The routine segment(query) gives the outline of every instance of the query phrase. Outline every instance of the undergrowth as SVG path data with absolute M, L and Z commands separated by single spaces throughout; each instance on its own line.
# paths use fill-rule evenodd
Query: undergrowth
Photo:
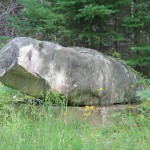
M 149 98 L 139 105 L 135 106 L 129 105 L 125 111 L 112 114 L 111 117 L 117 121 L 113 121 L 109 124 L 105 125 L 99 124 L 97 127 L 93 126 L 87 122 L 87 119 L 82 120 L 78 120 L 74 118 L 67 118 L 68 113 L 66 105 L 62 102 L 59 106 L 61 111 L 59 115 L 54 113 L 54 106 L 50 103 L 43 103 L 39 105 L 36 103 L 31 103 L 32 97 L 27 96 L 1 85 L 0 88 L 0 149 L 5 150 L 5 149 L 16 150 L 149 150 L 150 148 L 150 127 Z M 60 102 L 63 98 L 56 94 L 51 97 L 55 101 Z M 86 106 L 85 109 L 94 109 L 94 107 L 90 107 Z M 29 102 L 24 103 L 24 99 L 29 100 Z

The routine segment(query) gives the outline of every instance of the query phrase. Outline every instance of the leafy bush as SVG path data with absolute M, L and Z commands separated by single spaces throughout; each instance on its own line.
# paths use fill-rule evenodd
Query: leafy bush
M 149 114 L 150 116 L 150 79 L 146 79 L 148 80 L 144 80 L 147 84 L 147 88 L 143 90 L 139 90 L 136 92 L 136 96 L 140 99 L 141 103 L 138 107 L 138 108 L 142 114 L 146 115 L 147 117 L 147 114 L 150 118 Z
M 137 98 L 138 97 L 142 100 L 149 101 L 150 103 L 150 87 L 146 88 L 148 89 L 142 90 L 137 91 L 136 96 L 137 94 Z

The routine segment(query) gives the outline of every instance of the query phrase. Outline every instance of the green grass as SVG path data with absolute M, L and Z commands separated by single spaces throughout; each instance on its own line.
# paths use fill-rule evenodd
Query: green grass
M 61 115 L 55 115 L 51 105 L 44 105 L 38 106 L 29 104 L 25 104 L 15 103 L 13 99 L 15 94 L 15 98 L 24 97 L 21 94 L 10 89 L 4 90 L 5 86 L 1 86 L 0 91 L 1 95 L 0 98 L 0 102 L 5 101 L 7 103 L 1 103 L 0 108 L 0 150 L 150 150 L 150 117 L 141 107 L 142 111 L 139 109 L 140 112 L 136 112 L 132 113 L 132 111 L 125 112 L 121 114 L 114 116 L 119 118 L 119 122 L 113 123 L 109 125 L 95 127 L 87 123 L 86 120 L 77 120 L 74 118 L 69 118 L 66 122 L 65 116 Z M 62 115 L 64 108 L 62 105 Z

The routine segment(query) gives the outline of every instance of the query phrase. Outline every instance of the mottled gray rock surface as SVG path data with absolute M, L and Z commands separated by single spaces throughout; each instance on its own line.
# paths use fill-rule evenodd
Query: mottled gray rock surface
M 57 44 L 47 42 L 25 37 L 18 37 L 9 42 L 0 52 L 0 81 L 6 85 L 13 88 L 21 91 L 27 94 L 30 94 L 42 98 L 45 93 L 49 91 L 56 91 L 62 94 L 67 95 L 71 97 L 78 94 L 80 100 L 80 104 L 89 105 L 98 105 L 120 103 L 132 100 L 134 95 L 134 91 L 138 88 L 137 81 L 137 76 L 130 68 L 119 61 L 94 50 L 80 47 L 63 47 Z M 71 102 L 72 100 L 70 97 L 69 99 Z

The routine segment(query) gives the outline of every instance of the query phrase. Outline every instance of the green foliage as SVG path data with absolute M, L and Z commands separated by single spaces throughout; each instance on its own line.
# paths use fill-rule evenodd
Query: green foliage
M 24 7 L 25 8 L 21 10 L 21 17 L 10 17 L 10 26 L 14 27 L 17 31 L 19 35 L 24 35 L 33 36 L 33 37 L 39 34 L 45 38 L 46 39 L 49 35 L 50 34 L 56 33 L 56 29 L 57 31 L 59 27 L 58 27 L 57 23 L 63 24 L 63 22 L 62 15 L 53 13 L 53 9 L 52 7 L 48 8 L 48 7 L 40 3 L 36 0 L 20 0 L 20 3 L 22 3 Z
M 118 52 L 114 52 L 110 55 L 112 55 L 112 57 L 119 58 L 121 58 L 121 54 Z
M 9 149 L 14 150 L 19 149 L 23 150 L 30 149 L 34 150 L 41 149 L 52 149 L 57 150 L 72 149 L 81 149 L 86 150 L 93 149 L 100 149 L 104 150 L 111 149 L 120 149 L 124 150 L 129 149 L 137 149 L 148 150 L 150 145 L 150 138 L 149 140 L 150 129 L 149 125 L 150 119 L 141 114 L 137 115 L 132 115 L 134 114 L 125 112 L 123 113 L 119 113 L 112 119 L 118 119 L 118 122 L 112 123 L 108 125 L 102 125 L 100 124 L 96 127 L 88 124 L 88 119 L 82 120 L 78 120 L 72 117 L 67 117 L 67 115 L 73 115 L 71 114 L 63 115 L 63 110 L 55 114 L 51 106 L 48 107 L 44 106 L 39 107 L 31 105 L 19 105 L 21 106 L 13 105 L 8 105 L 5 108 L 5 113 L 1 114 L 2 110 L 1 108 L 0 112 L 1 116 L 0 121 L 0 149 Z
M 66 97 L 57 92 L 47 92 L 45 96 L 44 101 L 46 105 L 48 104 L 52 105 L 63 106 L 67 105 L 66 102 Z
M 0 36 L 0 49 L 4 47 L 4 46 L 11 38 L 8 36 Z
M 141 100 L 148 100 L 150 97 L 150 79 L 146 78 L 147 77 L 143 77 L 137 82 L 140 84 L 145 84 L 146 88 L 143 90 L 138 90 L 136 94 L 137 97 L 140 97 Z
M 0 100 L 1 102 L 5 101 L 9 101 L 12 100 L 13 102 L 13 97 L 18 94 L 17 93 L 16 91 L 12 89 L 2 85 L 1 83 L 0 85 Z
M 8 36 L 0 36 L 0 42 L 3 41 L 10 40 L 10 37 Z
M 112 30 L 113 26 L 111 25 L 108 26 L 106 22 L 111 21 L 111 17 L 113 16 L 117 9 L 113 10 L 113 2 L 110 0 L 110 4 L 106 2 L 100 2 L 88 0 L 78 0 L 80 1 L 73 0 L 65 1 L 67 0 L 62 0 L 50 1 L 49 6 L 36 0 L 20 0 L 24 7 L 21 12 L 20 16 L 16 17 L 10 18 L 10 25 L 17 30 L 18 35 L 25 35 L 35 37 L 41 39 L 56 41 L 65 45 L 75 45 L 89 47 L 98 47 L 102 44 L 103 45 L 110 43 L 114 43 L 114 41 L 121 41 L 124 39 L 120 37 L 120 33 L 117 37 L 117 32 Z
M 84 19 L 86 21 L 92 22 L 94 18 L 98 16 L 102 18 L 105 18 L 105 16 L 108 16 L 112 14 L 113 13 L 115 13 L 115 11 L 109 9 L 103 5 L 100 6 L 96 5 L 95 6 L 91 4 L 87 6 L 86 5 L 83 9 L 79 9 L 78 12 L 78 13 L 75 18 L 76 19 Z
M 143 109 L 143 107 L 147 107 L 147 103 L 143 103 L 142 110 L 141 107 L 129 107 L 131 111 L 118 112 L 116 115 L 115 113 L 108 124 L 99 124 L 95 127 L 95 123 L 97 120 L 93 119 L 93 122 L 90 121 L 87 111 L 94 114 L 95 116 L 95 111 L 96 107 L 92 106 L 86 106 L 83 112 L 81 110 L 80 117 L 78 113 L 77 115 L 79 119 L 78 121 L 74 116 L 75 116 L 73 112 L 69 111 L 69 108 L 59 107 L 58 105 L 62 106 L 64 105 L 63 101 L 64 97 L 57 93 L 47 93 L 45 99 L 47 103 L 43 105 L 34 105 L 34 103 L 17 103 L 17 101 L 22 101 L 22 99 L 28 99 L 30 98 L 15 91 L 7 87 L 0 85 L 0 104 L 4 103 L 0 107 L 0 149 L 10 149 L 14 150 L 19 149 L 23 150 L 30 149 L 34 150 L 41 149 L 52 149 L 56 150 L 73 149 L 81 149 L 85 150 L 92 149 L 124 149 L 122 150 L 131 149 L 141 149 L 145 150 L 149 149 L 149 145 L 150 141 L 149 137 L 150 131 L 150 123 L 148 109 Z M 57 106 L 52 106 L 50 101 L 55 102 L 59 102 Z M 85 113 L 84 114 L 85 118 L 81 118 L 81 113 Z M 148 85 L 149 84 L 150 80 L 147 80 Z M 78 110 L 80 108 L 71 108 Z M 130 108 L 134 108 L 132 112 Z M 99 111 L 98 113 L 98 117 L 100 117 Z M 135 110 L 138 109 L 138 112 Z
M 150 102 L 150 87 L 144 90 L 141 90 L 137 91 L 136 96 L 137 94 L 137 98 L 138 96 L 141 100 L 148 101 Z
M 38 0 L 19 0 L 23 7 L 21 11 L 19 16 L 11 17 L 9 19 L 9 24 L 11 27 L 16 29 L 17 36 L 29 36 L 44 40 L 58 42 L 65 46 L 79 46 L 92 48 L 100 50 L 107 48 L 106 53 L 109 53 L 110 48 L 114 48 L 113 52 L 118 52 L 118 48 L 122 48 L 121 46 L 123 42 L 127 42 L 128 46 L 128 50 L 132 52 L 129 58 L 127 58 L 127 63 L 135 67 L 150 66 L 150 44 L 150 20 L 149 1 L 147 0 L 136 1 L 130 0 L 110 0 L 106 1 L 102 0 L 101 1 L 93 0 L 46 0 L 42 1 Z
M 140 107 L 139 105 L 139 108 L 144 115 L 150 114 L 150 79 L 143 79 L 144 82 L 147 86 L 147 88 L 143 90 L 140 90 L 136 91 L 136 97 L 140 99 L 139 100 L 141 101 Z
M 131 59 L 127 61 L 127 63 L 133 66 L 149 66 L 150 64 L 150 56 L 149 58 L 150 54 L 150 45 L 148 44 L 146 45 L 139 45 L 131 47 L 131 51 L 134 53 L 135 53 Z
M 15 103 L 19 102 L 23 102 L 25 98 L 26 99 L 31 99 L 31 97 L 27 95 L 23 94 L 20 92 L 12 89 L 8 87 L 3 85 L 0 83 L 0 110 L 1 108 L 1 107 L 5 106 L 7 104 Z
M 150 17 L 149 6 L 149 2 L 147 1 L 139 1 L 132 3 L 132 10 L 130 16 L 124 17 L 123 21 L 123 25 L 126 31 L 130 36 L 132 40 L 131 50 L 133 54 L 131 58 L 127 61 L 128 63 L 129 64 L 133 66 L 149 66 L 150 64 L 150 57 L 149 59 L 150 53 L 150 47 L 149 43 L 150 41 L 147 39 L 149 39 L 150 31 Z

